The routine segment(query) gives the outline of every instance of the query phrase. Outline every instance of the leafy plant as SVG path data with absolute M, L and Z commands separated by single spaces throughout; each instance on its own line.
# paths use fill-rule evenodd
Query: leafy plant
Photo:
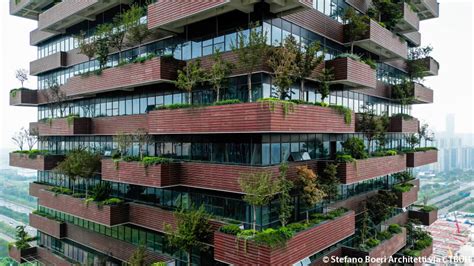
M 366 202 L 367 207 L 370 219 L 376 224 L 378 224 L 385 220 L 389 217 L 393 210 L 397 197 L 393 192 L 385 191 L 380 191 L 379 193 L 369 198 Z
M 375 109 L 373 105 L 364 105 L 362 108 L 362 113 L 360 113 L 359 119 L 357 125 L 358 131 L 362 132 L 366 138 L 368 142 L 368 148 L 370 149 L 372 146 L 372 141 L 376 139 L 379 141 L 380 146 L 385 146 L 385 135 L 388 129 L 389 123 L 388 115 L 384 114 L 380 116 L 376 114 Z
M 141 160 L 143 164 L 146 167 L 154 165 L 163 164 L 167 164 L 173 161 L 171 160 L 173 159 L 161 157 L 145 157 Z
M 397 184 L 393 186 L 392 190 L 395 192 L 402 192 L 400 193 L 409 192 L 414 186 L 414 185 L 410 183 L 404 183 L 402 184 Z
M 243 230 L 237 225 L 233 224 L 230 224 L 222 226 L 219 230 L 220 231 L 227 234 L 232 235 L 236 235 Z
M 147 250 L 146 246 L 144 245 L 140 245 L 133 253 L 131 257 L 129 259 L 128 264 L 132 266 L 144 266 L 145 264 L 145 260 L 147 256 L 146 252 Z
M 389 0 L 372 0 L 372 7 L 366 13 L 373 19 L 377 21 L 384 27 L 392 31 L 399 22 L 403 17 L 403 12 L 399 1 Z
M 220 92 L 222 87 L 224 86 L 228 76 L 230 75 L 234 66 L 233 64 L 223 59 L 221 54 L 218 49 L 213 56 L 213 60 L 214 62 L 211 67 L 208 73 L 207 72 L 207 77 L 208 81 L 216 93 L 217 96 L 215 101 L 220 102 Z
M 174 85 L 179 89 L 186 91 L 188 94 L 188 103 L 192 105 L 192 90 L 199 84 L 203 83 L 206 78 L 206 73 L 202 68 L 200 59 L 197 59 L 193 61 L 188 61 L 186 66 L 182 70 L 178 70 L 178 76 L 176 81 L 174 81 Z
M 123 15 L 127 23 L 128 27 L 128 33 L 127 37 L 129 41 L 129 46 L 134 46 L 132 45 L 138 44 L 138 54 L 141 54 L 141 46 L 147 37 L 150 36 L 151 32 L 148 28 L 147 24 L 142 24 L 140 21 L 141 17 L 146 14 L 146 10 L 141 6 L 137 4 L 133 4 L 129 10 Z
M 296 53 L 295 61 L 296 65 L 296 71 L 294 74 L 296 78 L 300 81 L 300 100 L 304 100 L 305 79 L 310 77 L 314 70 L 322 63 L 324 59 L 324 55 L 321 51 L 321 46 L 319 42 L 313 42 L 308 45 L 303 44 L 303 47 L 301 47 L 295 51 Z
M 296 62 L 297 51 L 298 49 L 297 44 L 295 39 L 291 34 L 283 42 L 282 46 L 278 47 L 273 47 L 270 49 L 271 53 L 268 62 L 268 64 L 273 71 L 272 79 L 272 83 L 276 86 L 277 90 L 277 95 L 280 100 L 283 100 L 291 98 L 291 86 L 295 80 L 295 76 L 294 75 L 298 70 Z
M 418 145 L 420 143 L 420 139 L 418 135 L 414 133 L 410 134 L 405 137 L 405 140 L 409 146 L 411 150 L 414 150 L 416 145 Z
M 308 168 L 308 166 L 298 166 L 297 169 L 297 174 L 299 182 L 298 185 L 301 194 L 301 198 L 303 202 L 303 204 L 306 208 L 306 219 L 309 223 L 309 208 L 311 208 L 318 203 L 322 201 L 326 194 L 323 190 L 318 187 L 318 183 L 317 176 L 312 169 Z
M 338 193 L 338 189 L 340 184 L 339 178 L 337 176 L 337 164 L 330 163 L 325 166 L 325 167 L 319 181 L 321 188 L 327 196 L 336 197 L 337 197 Z
M 347 154 L 337 154 L 336 157 L 336 161 L 338 162 L 347 163 L 354 162 L 355 160 L 351 155 Z
M 355 137 L 350 137 L 352 138 L 349 138 L 341 144 L 343 148 L 344 153 L 350 155 L 352 158 L 357 159 L 364 159 L 368 158 L 368 154 L 365 150 L 365 146 L 363 140 L 359 138 Z
M 294 112 L 295 106 L 296 105 L 295 103 L 291 101 L 278 99 L 274 98 L 262 98 L 257 100 L 262 104 L 262 108 L 265 105 L 267 105 L 269 109 L 273 112 L 275 109 L 276 104 L 280 104 L 280 105 L 282 108 L 285 116 L 291 112 Z
M 102 204 L 105 205 L 115 205 L 123 203 L 123 200 L 118 198 L 109 198 L 107 199 L 102 201 Z
M 92 189 L 91 194 L 92 198 L 96 201 L 103 201 L 109 198 L 110 195 L 112 191 L 112 187 L 111 187 L 110 183 L 106 182 L 102 182 L 98 184 Z
M 323 68 L 319 74 L 318 76 L 319 84 L 317 88 L 318 91 L 321 95 L 321 100 L 323 103 L 325 99 L 329 96 L 330 92 L 330 82 L 334 80 L 335 76 L 334 78 L 333 69 L 331 68 Z
M 415 178 L 412 173 L 411 173 L 408 171 L 404 171 L 402 172 L 401 172 L 393 174 L 393 177 L 399 182 L 406 182 L 415 179 Z
M 283 227 L 287 225 L 290 218 L 294 209 L 292 199 L 290 193 L 294 186 L 293 182 L 287 178 L 288 164 L 286 163 L 282 163 L 279 168 L 278 186 L 280 191 L 279 195 L 280 209 L 279 215 L 279 219 Z
M 400 226 L 401 225 L 396 224 L 393 224 L 389 225 L 389 226 L 387 230 L 389 230 L 387 231 L 393 234 L 397 234 L 402 232 L 402 230 Z
M 343 17 L 347 24 L 344 29 L 344 34 L 347 39 L 350 43 L 350 53 L 353 54 L 354 52 L 354 42 L 364 37 L 369 29 L 368 23 L 369 19 L 366 15 L 360 15 L 351 7 L 346 10 L 346 11 Z

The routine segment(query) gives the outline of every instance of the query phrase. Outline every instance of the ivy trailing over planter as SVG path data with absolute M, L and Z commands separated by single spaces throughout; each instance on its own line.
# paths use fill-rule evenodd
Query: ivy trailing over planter
M 73 124 L 75 119 L 80 117 L 78 116 L 80 115 L 75 114 L 71 114 L 66 117 L 66 118 L 68 126 L 69 127 L 71 127 Z
M 257 100 L 257 102 L 260 102 L 263 108 L 266 104 L 272 112 L 275 110 L 275 107 L 278 103 L 282 108 L 285 116 L 292 112 L 294 112 L 295 108 L 295 103 L 291 101 L 278 99 L 276 98 L 262 98 Z

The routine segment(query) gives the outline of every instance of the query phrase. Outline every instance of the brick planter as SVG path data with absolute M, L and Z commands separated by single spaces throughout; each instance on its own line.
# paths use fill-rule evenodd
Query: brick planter
M 407 233 L 405 228 L 401 228 L 402 232 L 398 234 L 392 236 L 392 238 L 385 240 L 375 247 L 369 251 L 363 251 L 352 248 L 347 247 L 343 247 L 343 255 L 354 258 L 364 258 L 368 256 L 372 258 L 387 258 L 393 255 L 405 246 L 406 244 Z M 369 266 L 382 265 L 375 263 L 368 263 Z
M 406 160 L 405 155 L 396 155 L 394 156 L 375 157 L 361 160 L 357 160 L 354 162 L 344 162 L 338 163 L 338 176 L 342 184 L 349 184 L 382 176 L 402 171 L 406 169 Z M 318 164 L 318 172 L 322 173 L 324 170 L 326 165 L 331 162 L 324 161 Z
M 15 153 L 9 153 L 9 165 L 11 166 L 30 169 L 34 170 L 38 170 L 45 171 L 54 169 L 60 161 L 64 159 L 64 155 L 38 155 L 34 158 L 30 158 L 27 154 Z
M 394 30 L 395 31 L 399 33 L 404 33 L 415 32 L 419 30 L 419 18 L 416 12 L 413 11 L 408 4 L 403 2 L 401 5 L 401 9 L 403 16 L 398 22 Z
M 17 90 L 14 93 L 10 92 L 10 97 L 9 104 L 12 106 L 37 106 L 38 102 L 37 94 L 37 90 L 32 90 L 24 88 Z
M 91 134 L 91 118 L 80 117 L 82 118 L 76 118 L 72 119 L 68 122 L 67 118 L 52 119 L 51 122 L 34 122 L 30 123 L 30 130 L 36 128 L 40 136 L 66 136 L 70 135 Z
M 42 206 L 63 212 L 108 226 L 116 225 L 128 222 L 128 204 L 125 203 L 116 205 L 108 205 L 98 206 L 96 202 L 91 202 L 87 205 L 84 201 L 84 199 L 76 198 L 68 195 L 58 194 L 44 190 L 40 190 L 38 197 L 38 204 Z
M 61 238 L 65 237 L 66 228 L 66 224 L 65 223 L 54 220 L 38 215 L 31 213 L 29 215 L 29 225 L 39 230 L 57 238 Z
M 429 212 L 426 212 L 422 211 L 420 207 L 415 206 L 413 210 L 409 210 L 408 214 L 410 219 L 415 219 L 420 221 L 422 225 L 428 226 L 435 222 L 437 220 L 438 214 L 438 209 L 433 210 Z
M 140 162 L 124 162 L 126 161 L 115 162 L 110 159 L 104 159 L 102 162 L 102 179 L 104 180 L 153 187 L 159 187 L 179 184 L 178 165 L 174 163 L 153 165 L 146 167 Z
M 256 244 L 249 240 L 246 245 L 246 251 L 244 248 L 244 241 L 236 239 L 236 236 L 225 234 L 221 232 L 215 232 L 214 237 L 215 244 L 214 251 L 214 259 L 228 264 L 239 265 L 291 265 L 338 242 L 355 233 L 355 215 L 353 211 L 349 211 L 344 215 L 333 220 L 329 220 L 304 231 L 298 233 L 288 240 L 285 247 L 272 249 L 268 247 Z
M 406 154 L 407 158 L 407 167 L 417 167 L 433 163 L 436 163 L 438 158 L 438 151 L 436 150 L 431 150 L 427 151 L 411 152 Z
M 325 68 L 333 68 L 334 79 L 331 83 L 337 83 L 346 85 L 352 87 L 372 88 L 375 89 L 376 87 L 376 71 L 368 65 L 363 62 L 360 62 L 350 58 L 339 58 L 328 61 L 325 62 Z
M 295 105 L 294 112 L 289 112 L 286 116 L 280 104 L 276 103 L 273 112 L 267 103 L 243 103 L 241 104 L 236 104 L 195 108 L 189 108 L 169 110 L 161 110 L 151 111 L 148 116 L 148 128 L 150 134 L 175 134 L 198 133 L 206 134 L 215 133 L 245 133 L 268 132 L 309 133 L 317 132 L 324 133 L 345 133 L 354 132 L 354 114 L 350 124 L 344 123 L 344 116 L 331 108 L 308 105 Z
M 178 61 L 170 58 L 157 57 L 142 63 L 132 63 L 103 70 L 101 74 L 98 75 L 91 73 L 87 76 L 78 76 L 70 78 L 66 84 L 61 87 L 68 96 L 78 96 L 98 93 L 147 85 L 161 82 L 165 82 L 176 79 L 177 75 L 177 69 L 183 64 Z
M 412 133 L 416 133 L 419 131 L 419 127 L 420 123 L 418 119 L 414 118 L 405 119 L 399 116 L 393 116 L 395 117 L 390 117 L 389 132 L 395 132 Z
M 394 192 L 397 196 L 397 207 L 402 208 L 404 208 L 412 204 L 417 201 L 418 197 L 418 193 L 420 188 L 420 183 L 419 179 L 415 179 L 415 180 L 408 182 L 413 184 L 414 185 L 409 192 Z
M 32 256 L 36 254 L 36 247 L 32 247 L 20 250 L 14 246 L 10 248 L 8 252 L 10 258 L 11 258 L 19 263 L 24 263 L 25 261 L 26 260 L 22 259 L 28 256 Z
M 416 61 L 417 61 L 423 66 L 424 70 L 424 74 L 430 76 L 437 76 L 438 74 L 439 68 L 439 64 L 434 58 L 430 57 L 426 57 L 426 58 L 417 59 Z

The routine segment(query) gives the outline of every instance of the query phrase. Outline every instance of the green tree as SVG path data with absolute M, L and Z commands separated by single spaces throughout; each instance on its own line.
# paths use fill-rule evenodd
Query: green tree
M 146 251 L 147 249 L 145 245 L 140 245 L 133 253 L 128 262 L 130 266 L 145 266 L 145 261 L 147 256 Z
M 280 208 L 279 219 L 283 227 L 287 225 L 292 214 L 294 208 L 292 202 L 292 198 L 290 193 L 294 186 L 293 182 L 287 178 L 288 164 L 286 163 L 282 163 L 279 168 L 278 184 L 280 192 L 279 196 Z
M 153 136 L 148 134 L 147 130 L 143 128 L 138 128 L 134 133 L 132 137 L 134 141 L 138 144 L 138 148 L 139 154 L 140 159 L 143 159 L 143 157 L 147 152 L 148 144 L 152 141 L 153 137 Z
M 220 93 L 221 89 L 224 85 L 227 80 L 227 78 L 231 73 L 232 69 L 234 66 L 233 64 L 223 59 L 221 53 L 218 49 L 213 56 L 213 60 L 214 62 L 207 75 L 208 82 L 210 83 L 212 87 L 216 92 L 217 98 L 216 96 L 216 101 L 220 101 Z
M 321 46 L 319 42 L 313 42 L 308 45 L 299 49 L 296 49 L 296 60 L 295 58 L 297 68 L 295 74 L 296 78 L 300 81 L 300 100 L 304 100 L 305 79 L 310 77 L 314 70 L 322 63 L 324 59 L 324 55 L 321 51 Z
M 31 247 L 30 246 L 29 242 L 33 241 L 36 239 L 29 236 L 25 229 L 27 227 L 20 225 L 18 226 L 16 226 L 15 245 L 19 250 L 25 249 L 29 247 Z
M 420 144 L 422 139 L 424 140 L 426 146 L 428 141 L 434 141 L 435 137 L 434 132 L 429 129 L 429 125 L 425 123 L 419 128 L 418 136 L 419 134 Z
M 339 178 L 337 176 L 337 164 L 329 163 L 329 165 L 328 163 L 323 171 L 323 173 L 319 179 L 319 183 L 321 188 L 327 196 L 333 197 L 336 198 L 338 194 L 338 188 L 340 184 Z
M 202 251 L 206 250 L 209 247 L 204 243 L 209 240 L 212 235 L 212 231 L 209 222 L 210 216 L 205 211 L 204 206 L 202 206 L 198 209 L 190 208 L 192 209 L 186 210 L 182 209 L 174 213 L 176 220 L 176 225 L 173 229 L 173 226 L 169 224 L 165 224 L 165 232 L 167 233 L 166 237 L 171 247 L 177 248 L 187 253 L 188 259 L 188 265 L 192 266 L 192 251 L 197 248 Z
M 367 200 L 367 208 L 369 212 L 369 216 L 372 221 L 377 225 L 384 221 L 389 217 L 392 212 L 394 208 L 396 199 L 397 199 L 396 195 L 392 192 L 386 191 L 380 191 L 379 193 L 371 197 Z
M 204 82 L 206 78 L 206 72 L 202 69 L 200 59 L 195 59 L 197 60 L 187 62 L 187 64 L 183 70 L 178 70 L 178 75 L 177 80 L 173 82 L 177 88 L 186 91 L 188 94 L 188 103 L 192 105 L 192 92 L 195 87 Z
M 313 207 L 318 203 L 321 202 L 326 195 L 323 190 L 318 187 L 318 183 L 317 176 L 312 169 L 308 168 L 308 166 L 298 166 L 297 169 L 297 175 L 299 178 L 299 186 L 301 193 L 301 197 L 303 204 L 306 208 L 306 221 L 309 222 L 309 209 Z
M 89 62 L 95 56 L 97 47 L 93 36 L 87 39 L 86 37 L 86 33 L 82 30 L 75 38 L 77 39 L 79 48 L 80 54 L 84 54 L 88 58 Z
M 367 12 L 370 17 L 382 23 L 383 26 L 392 31 L 395 27 L 403 17 L 402 9 L 399 1 L 395 0 L 372 0 L 372 6 Z
M 103 23 L 98 26 L 96 31 L 97 39 L 95 42 L 96 44 L 96 57 L 99 63 L 99 66 L 101 70 L 106 66 L 108 59 L 108 58 L 110 51 L 110 36 L 113 32 L 113 28 L 112 24 L 107 23 Z
M 409 49 L 408 60 L 406 61 L 407 67 L 407 71 L 410 81 L 421 83 L 426 75 L 427 68 L 425 63 L 420 59 L 428 58 L 433 50 L 433 46 L 427 46 L 423 47 L 417 47 Z
M 320 72 L 318 76 L 319 82 L 318 91 L 321 95 L 321 102 L 325 102 L 323 101 L 329 96 L 330 92 L 330 82 L 335 79 L 334 78 L 333 70 L 332 68 L 326 69 L 328 68 L 323 68 L 321 72 Z
M 373 140 L 378 139 L 383 140 L 388 129 L 388 123 L 389 121 L 385 114 L 381 116 L 379 116 L 376 114 L 374 106 L 370 105 L 363 105 L 362 108 L 362 113 L 359 114 L 359 119 L 357 124 L 358 130 L 363 133 L 368 142 L 368 150 L 370 151 L 372 144 Z
M 128 151 L 128 150 L 131 146 L 133 142 L 133 136 L 129 134 L 127 134 L 123 132 L 116 132 L 118 133 L 114 136 L 113 137 L 114 142 L 118 143 L 117 144 L 117 148 L 120 154 L 120 158 L 122 158 L 127 155 Z
M 353 55 L 354 51 L 354 42 L 359 39 L 364 37 L 369 29 L 368 22 L 369 18 L 367 16 L 359 15 L 354 9 L 350 7 L 346 11 L 343 17 L 347 24 L 344 29 L 344 33 L 345 37 L 349 40 L 350 44 L 350 51 Z
M 268 65 L 272 68 L 273 72 L 273 78 L 272 82 L 277 88 L 278 93 L 278 97 L 283 100 L 291 97 L 291 93 L 290 89 L 295 79 L 295 74 L 297 71 L 296 56 L 297 46 L 296 41 L 292 35 L 291 35 L 285 39 L 282 46 L 278 47 L 273 47 L 271 50 L 270 57 L 268 60 Z
M 253 101 L 252 96 L 252 84 L 251 77 L 257 66 L 263 62 L 266 56 L 268 51 L 267 38 L 267 32 L 264 32 L 261 27 L 257 24 L 250 24 L 248 31 L 239 30 L 237 42 L 232 47 L 233 51 L 237 54 L 238 58 L 239 66 L 246 71 L 247 75 L 248 101 L 251 102 Z
M 405 140 L 409 146 L 411 150 L 415 149 L 416 146 L 420 144 L 420 138 L 417 133 L 412 133 L 406 136 L 405 135 Z
M 414 84 L 409 80 L 403 80 L 403 81 L 396 85 L 392 86 L 392 98 L 398 100 L 399 100 L 400 104 L 404 106 L 409 105 L 413 103 L 415 99 L 414 94 Z
M 363 209 L 362 223 L 360 229 L 360 241 L 361 243 L 365 243 L 368 237 L 369 231 L 368 225 L 369 223 L 369 215 L 366 204 L 364 204 Z
M 74 181 L 78 178 L 85 180 L 86 184 L 86 198 L 88 195 L 89 180 L 93 178 L 95 174 L 99 173 L 101 169 L 101 158 L 100 154 L 90 152 L 84 149 L 78 149 L 69 152 L 66 157 L 63 161 L 59 163 L 55 170 L 59 173 L 67 176 Z
M 243 200 L 252 206 L 253 214 L 253 229 L 256 230 L 257 207 L 259 207 L 267 205 L 279 191 L 279 186 L 278 181 L 273 179 L 271 172 L 259 172 L 249 173 L 242 176 L 239 180 L 239 184 L 241 189 L 245 194 Z
M 138 43 L 138 54 L 141 54 L 141 46 L 146 38 L 150 36 L 151 32 L 148 28 L 147 24 L 140 23 L 141 18 L 146 14 L 146 10 L 141 6 L 135 4 L 123 15 L 126 21 L 126 25 L 128 25 L 128 34 L 129 46 L 133 46 Z
M 343 149 L 344 153 L 347 154 L 351 155 L 352 158 L 357 159 L 364 159 L 368 158 L 368 155 L 365 149 L 364 141 L 361 139 L 357 137 L 350 137 L 345 141 L 341 144 Z

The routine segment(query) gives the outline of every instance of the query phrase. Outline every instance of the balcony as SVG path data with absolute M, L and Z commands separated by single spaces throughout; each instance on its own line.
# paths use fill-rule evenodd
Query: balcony
M 411 47 L 416 47 L 421 45 L 421 35 L 418 31 L 414 31 L 416 32 L 405 33 L 401 35 L 408 43 Z
M 338 176 L 342 184 L 350 184 L 374 178 L 399 172 L 406 169 L 406 159 L 405 155 L 397 155 L 393 156 L 375 157 L 359 160 L 352 162 L 342 162 L 338 163 Z M 322 173 L 328 163 L 333 163 L 328 161 L 321 161 L 318 165 L 318 172 Z
M 410 152 L 406 154 L 407 158 L 407 167 L 417 167 L 429 164 L 436 163 L 437 161 L 438 155 L 438 151 L 436 150 L 429 150 L 427 151 L 422 151 Z
M 316 132 L 325 133 L 347 133 L 354 132 L 355 123 L 354 119 L 347 125 L 344 120 L 344 115 L 331 108 L 311 105 L 295 105 L 294 111 L 289 111 L 285 116 L 283 107 L 279 103 L 275 103 L 274 109 L 272 111 L 268 103 L 244 103 L 193 108 L 187 108 L 168 110 L 158 110 L 149 112 L 148 117 L 148 128 L 150 134 L 175 134 L 198 133 L 206 134 L 219 133 L 262 133 L 266 132 L 293 133 L 312 133 Z
M 150 187 L 161 187 L 179 184 L 178 165 L 174 163 L 159 164 L 155 165 L 145 166 L 140 162 L 127 162 L 123 161 L 115 162 L 110 159 L 104 159 L 102 162 L 102 180 L 106 180 L 115 182 L 132 184 Z
M 226 13 L 232 11 L 237 10 L 247 13 L 253 12 L 254 4 L 261 2 L 256 0 L 244 1 L 218 0 L 212 1 L 201 1 L 185 3 L 178 3 L 175 1 L 163 0 L 159 0 L 148 6 L 148 29 L 159 28 L 174 32 L 179 32 L 183 30 L 184 26 Z M 299 10 L 312 8 L 312 2 L 309 0 L 290 0 L 286 1 L 272 0 L 264 0 L 270 7 L 270 12 L 274 13 L 289 12 L 294 12 Z
M 405 192 L 396 191 L 395 193 L 397 197 L 397 201 L 396 203 L 398 208 L 405 208 L 417 201 L 418 197 L 418 193 L 420 188 L 420 183 L 419 179 L 416 179 L 409 182 L 407 182 L 413 185 L 413 186 L 409 191 Z
M 86 134 L 91 134 L 91 118 L 79 117 L 71 117 L 69 118 L 61 118 L 53 119 L 49 121 L 34 122 L 30 123 L 30 131 L 35 128 L 40 136 L 66 136 Z
M 25 168 L 35 170 L 45 171 L 54 169 L 60 161 L 64 159 L 64 155 L 44 155 L 40 154 L 36 155 L 31 155 L 14 152 L 9 154 L 9 165 L 15 167 Z
M 67 66 L 67 53 L 65 52 L 58 52 L 48 56 L 38 59 L 34 61 L 30 62 L 30 74 L 34 76 L 36 76 L 42 73 L 46 72 L 65 67 Z
M 365 36 L 354 42 L 354 45 L 373 53 L 380 56 L 382 60 L 391 59 L 400 59 L 398 58 L 407 59 L 408 54 L 407 43 L 403 40 L 398 37 L 398 36 L 380 25 L 376 22 L 370 19 L 369 28 Z M 349 41 L 350 40 L 346 39 L 346 45 L 349 45 Z
M 285 247 L 273 248 L 263 245 L 259 245 L 250 240 L 246 241 L 239 239 L 235 236 L 219 232 L 214 232 L 214 259 L 227 264 L 236 265 L 291 265 L 332 245 L 342 240 L 355 233 L 355 215 L 353 211 L 350 211 L 345 214 L 333 220 L 328 220 L 303 231 L 294 234 L 292 238 L 287 241 Z
M 30 44 L 31 46 L 35 46 L 44 41 L 48 39 L 57 35 L 58 34 L 42 31 L 38 29 L 36 29 L 30 32 Z
M 425 210 L 424 211 L 423 206 L 414 206 L 413 209 L 409 210 L 409 218 L 411 219 L 420 221 L 422 225 L 428 226 L 435 222 L 437 220 L 438 214 L 438 209 L 434 207 L 431 209 Z
M 409 5 L 405 1 L 401 6 L 403 16 L 397 24 L 393 30 L 401 34 L 406 33 L 415 32 L 419 30 L 419 18 L 416 12 L 413 11 Z
M 13 15 L 30 19 L 37 20 L 39 15 L 45 7 L 49 5 L 55 1 L 51 0 L 44 0 L 40 1 L 34 0 L 11 0 L 9 1 L 10 5 L 10 14 Z
M 91 130 L 91 134 L 98 135 L 115 135 L 119 132 L 129 134 L 133 133 L 138 129 L 147 129 L 147 114 L 139 114 L 137 115 L 116 116 L 112 117 L 97 117 L 92 119 Z
M 418 119 L 414 118 L 407 118 L 400 116 L 392 116 L 391 118 L 390 116 L 389 132 L 411 133 L 418 133 L 420 123 Z
M 128 222 L 128 205 L 124 203 L 113 205 L 105 205 L 99 206 L 97 203 L 93 202 L 86 204 L 82 198 L 76 198 L 69 195 L 55 193 L 43 189 L 38 192 L 38 204 L 42 206 L 62 212 L 68 213 L 72 215 L 101 224 L 108 226 L 116 225 Z
M 36 106 L 38 105 L 37 90 L 32 90 L 24 88 L 19 88 L 21 89 L 15 89 L 11 91 L 10 92 L 10 99 L 9 101 L 11 106 Z
M 26 262 L 28 261 L 24 259 L 31 256 L 34 256 L 36 253 L 36 247 L 31 247 L 20 250 L 17 247 L 13 246 L 10 249 L 9 247 L 8 253 L 9 257 L 21 264 Z
M 414 0 L 412 1 L 411 1 L 420 19 L 423 20 L 434 18 L 437 18 L 439 15 L 439 3 L 435 0 Z
M 41 190 L 45 189 L 49 189 L 50 187 L 50 186 L 38 183 L 32 182 L 30 183 L 29 184 L 29 195 L 35 197 L 39 197 L 40 193 Z
M 29 225 L 58 239 L 62 238 L 66 236 L 66 223 L 44 217 L 36 214 L 30 213 L 29 216 Z
M 398 234 L 394 235 L 389 239 L 385 240 L 375 247 L 368 251 L 363 251 L 348 247 L 343 247 L 343 252 L 342 250 L 344 256 L 348 256 L 352 258 L 363 258 L 369 257 L 374 259 L 376 258 L 381 259 L 388 258 L 393 255 L 405 246 L 407 241 L 407 234 L 406 229 L 402 227 L 402 232 Z M 367 265 L 371 266 L 382 265 L 375 263 L 370 263 Z
M 426 76 L 437 76 L 438 74 L 439 68 L 439 64 L 436 60 L 431 57 L 428 57 L 420 59 L 416 60 L 419 61 L 422 66 L 425 70 L 424 72 Z
M 419 83 L 415 82 L 411 82 L 408 86 L 410 87 L 408 89 L 411 97 L 413 97 L 413 104 L 422 104 L 433 103 L 433 94 L 434 96 L 433 90 Z M 391 97 L 395 100 L 397 100 L 393 93 L 393 88 Z
M 178 68 L 183 64 L 178 61 L 171 58 L 158 57 L 148 60 L 143 63 L 132 63 L 103 70 L 100 75 L 92 73 L 87 75 L 71 77 L 68 81 L 62 88 L 68 96 L 84 96 L 116 90 L 122 90 L 131 89 L 135 87 L 158 83 L 169 82 L 176 79 Z
M 86 20 L 93 21 L 95 20 L 97 15 L 117 5 L 130 3 L 132 1 L 126 0 L 119 1 L 117 0 L 111 0 L 107 1 L 97 0 L 80 1 L 70 0 L 66 0 L 56 4 L 49 9 L 39 15 L 38 28 L 40 30 L 55 33 L 64 33 L 66 29 L 79 23 Z
M 342 84 L 354 88 L 376 88 L 376 70 L 373 69 L 368 65 L 363 62 L 360 62 L 350 58 L 339 58 L 328 61 L 325 62 L 325 67 L 329 69 L 333 69 L 334 79 L 331 83 Z

